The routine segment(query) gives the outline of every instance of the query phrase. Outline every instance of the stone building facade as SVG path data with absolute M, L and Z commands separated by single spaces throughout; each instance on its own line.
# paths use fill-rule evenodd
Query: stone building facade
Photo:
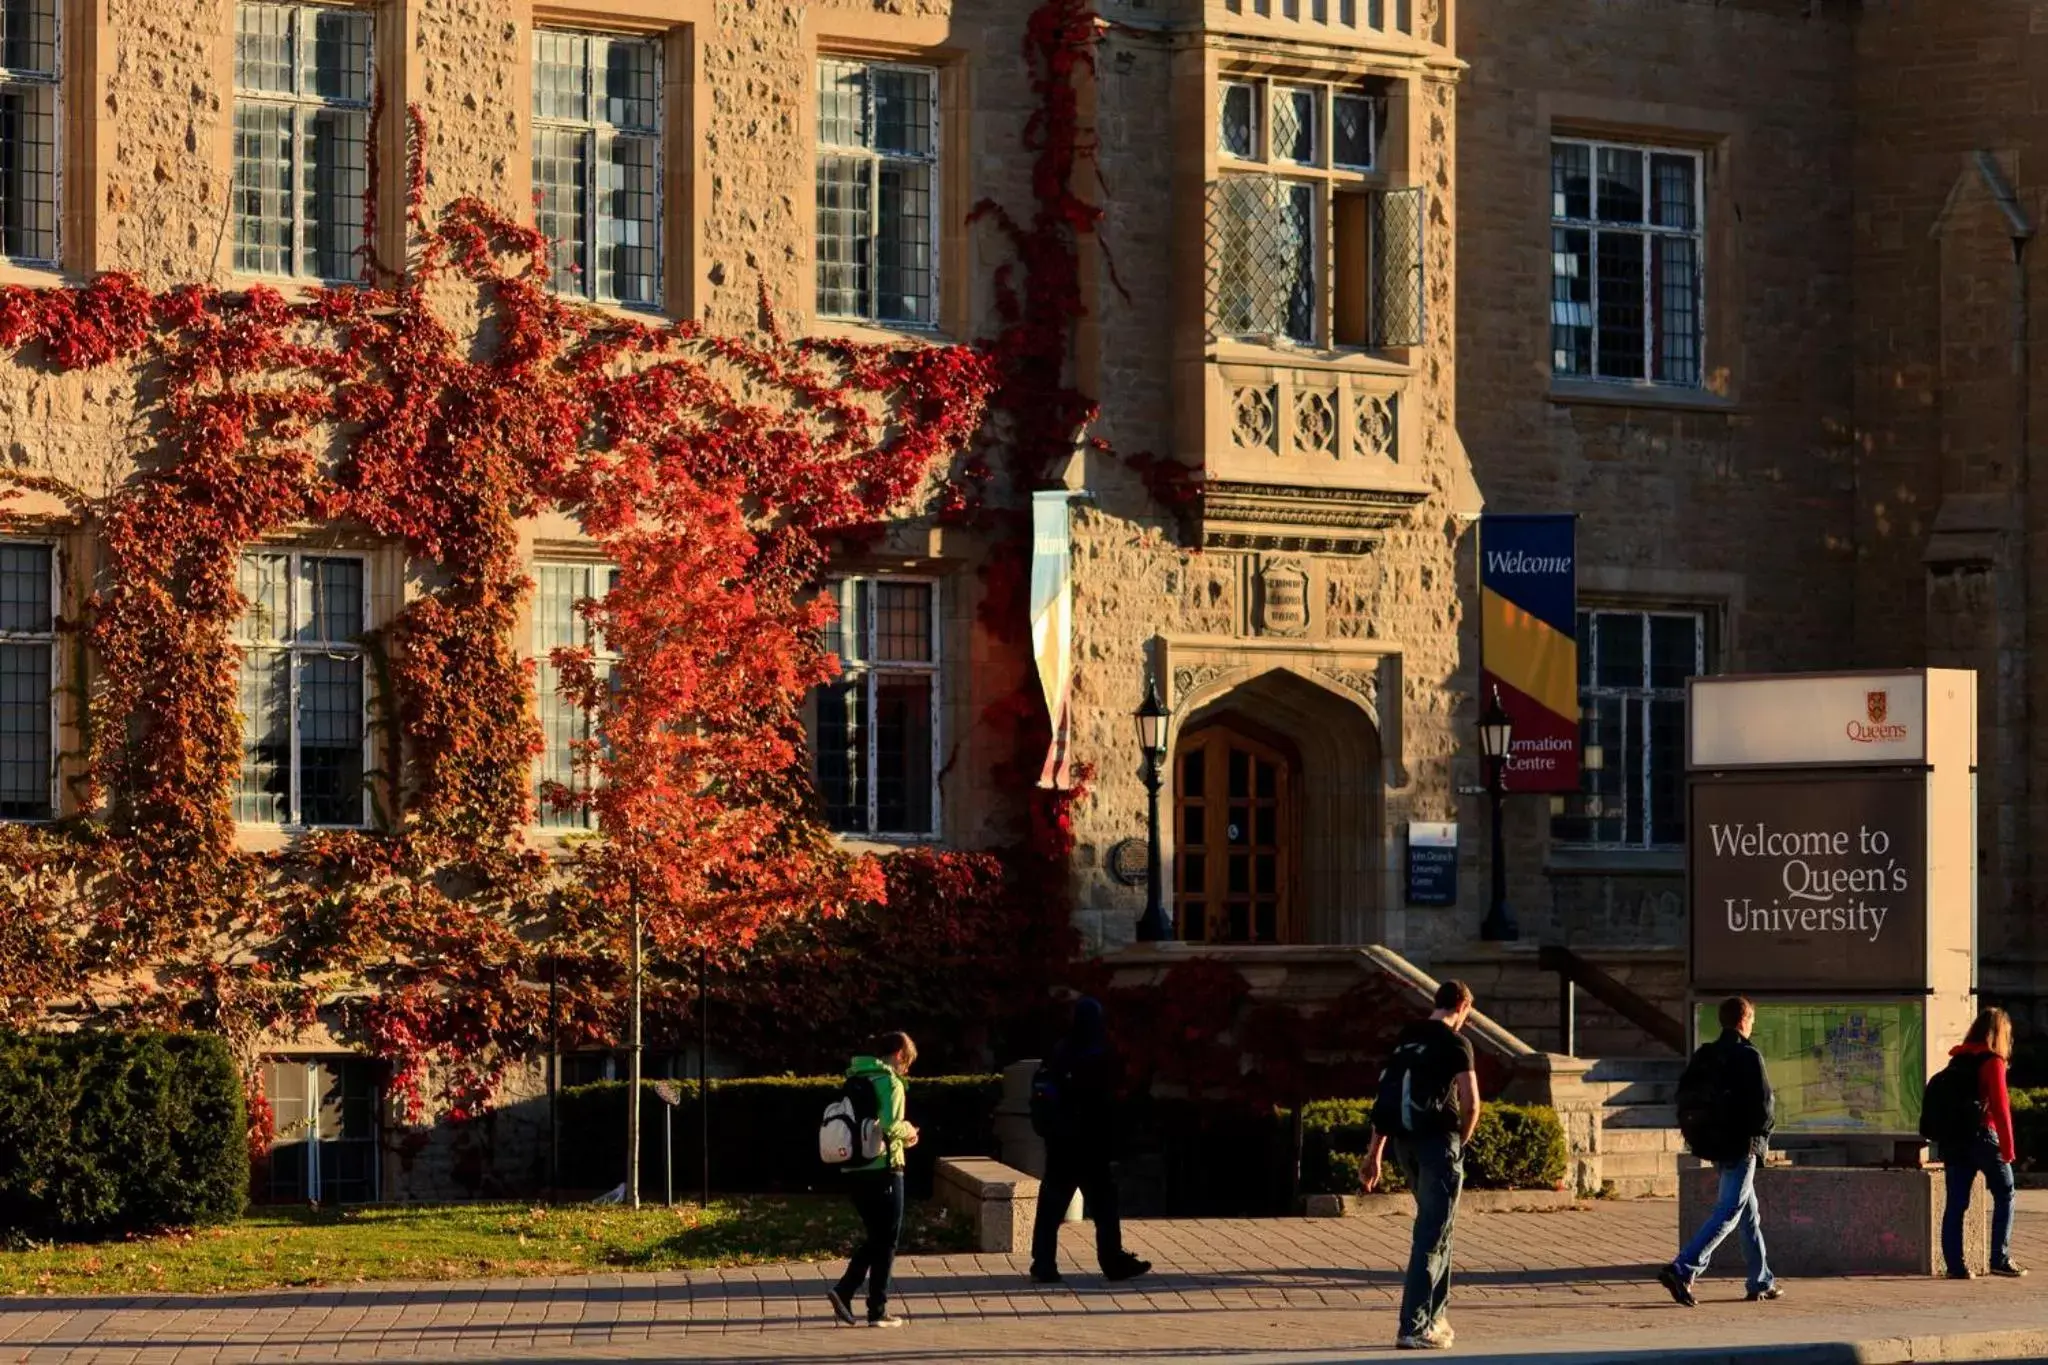
M 1685 921 L 1674 743 L 1688 673 L 1932 664 L 1980 670 L 1986 987 L 2016 1001 L 2034 994 L 2047 948 L 2032 916 L 2048 679 L 2029 665 L 2048 613 L 2030 472 L 2048 348 L 2035 352 L 2038 92 L 2048 73 L 2040 6 L 2013 0 L 1103 0 L 1081 107 L 1106 218 L 1086 248 L 1071 378 L 1102 410 L 1072 458 L 1073 750 L 1097 775 L 1074 813 L 1076 915 L 1092 951 L 1126 951 L 1145 895 L 1129 875 L 1147 806 L 1134 714 L 1152 679 L 1170 708 L 1162 841 L 1178 933 L 1221 949 L 1384 944 L 1427 966 L 1471 960 L 1484 907 L 1486 817 L 1476 753 L 1475 523 L 1480 511 L 1577 513 L 1588 736 L 1606 758 L 1577 796 L 1509 802 L 1510 894 L 1528 943 L 1560 942 L 1653 976 L 1674 961 Z M 421 107 L 431 204 L 473 194 L 566 240 L 564 280 L 599 303 L 745 332 L 767 302 L 808 335 L 967 341 L 993 334 L 1007 241 L 968 217 L 984 199 L 1029 214 L 1036 93 L 1018 56 L 1030 0 L 738 4 L 735 0 L 381 0 L 321 7 L 211 0 L 45 0 L 9 10 L 3 96 L 23 109 L 0 200 L 0 284 L 48 285 L 118 269 L 153 287 L 314 280 L 349 242 L 346 204 L 376 165 L 382 202 L 403 199 L 404 122 L 369 110 Z M 986 533 L 911 515 L 844 573 L 866 663 L 817 718 L 822 787 L 835 824 L 858 843 L 994 842 L 998 741 L 981 719 L 1015 685 L 980 613 Z M 0 385 L 0 432 L 14 461 L 101 488 L 131 469 L 137 395 L 107 381 L 16 367 Z M 64 810 L 77 721 L 46 611 L 13 628 L 59 675 L 50 730 L 0 757 L 5 813 L 34 819 Z M 48 531 L 0 548 L 10 593 L 74 607 L 93 576 L 93 546 L 37 505 Z M 1458 825 L 1462 874 L 1454 907 L 1407 904 L 1402 840 L 1416 821 Z M 573 525 L 535 524 L 535 648 L 591 563 Z M 366 620 L 393 612 L 406 570 L 389 547 L 325 545 L 357 563 Z M 302 1078 L 354 1133 L 374 1084 L 318 1058 Z M 1201 475 L 1192 504 L 1165 506 L 1128 457 L 1146 451 Z M 287 839 L 304 812 L 263 809 L 249 840 Z M 400 214 L 383 213 L 376 248 L 396 258 Z

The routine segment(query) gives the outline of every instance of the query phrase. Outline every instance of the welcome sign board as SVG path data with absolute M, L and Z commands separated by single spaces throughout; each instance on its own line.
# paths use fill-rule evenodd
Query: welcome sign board
M 1689 837 L 1693 986 L 1704 991 L 1795 989 L 1920 992 L 1927 985 L 1927 790 L 1923 775 L 1911 769 L 1891 772 L 1742 773 L 1695 779 L 1692 786 Z
M 1497 696 L 1512 725 L 1509 753 L 1502 774 L 1502 790 L 1521 793 L 1574 792 L 1580 789 L 1580 722 L 1576 601 L 1575 517 L 1571 515 L 1487 515 L 1480 523 L 1481 708 Z

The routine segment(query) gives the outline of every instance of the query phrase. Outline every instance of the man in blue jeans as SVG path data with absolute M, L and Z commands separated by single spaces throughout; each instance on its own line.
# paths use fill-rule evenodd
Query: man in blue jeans
M 1463 1179 L 1462 1153 L 1479 1123 L 1480 1103 L 1472 1046 L 1460 1033 L 1472 1013 L 1473 997 L 1468 985 L 1452 980 L 1439 985 L 1430 1017 L 1404 1027 L 1390 1056 L 1373 1113 L 1374 1137 L 1361 1175 L 1364 1191 L 1374 1193 L 1381 1179 L 1383 1152 L 1391 1139 L 1395 1160 L 1417 1203 L 1410 1258 L 1405 1278 L 1396 1345 L 1399 1349 L 1448 1350 L 1455 1340 L 1445 1312 L 1449 1288 L 1453 1227 Z
M 1680 1123 L 1694 1154 L 1713 1163 L 1720 1176 L 1716 1206 L 1673 1263 L 1660 1269 L 1657 1279 L 1683 1307 L 1697 1307 L 1692 1286 L 1706 1268 L 1713 1253 L 1731 1231 L 1740 1231 L 1747 1270 L 1747 1298 L 1750 1302 L 1776 1300 L 1783 1295 L 1768 1266 L 1755 1185 L 1773 1127 L 1775 1102 L 1761 1054 L 1749 1040 L 1754 1023 L 1754 1007 L 1743 997 L 1730 997 L 1719 1005 L 1720 1038 L 1697 1049 L 1679 1085 Z

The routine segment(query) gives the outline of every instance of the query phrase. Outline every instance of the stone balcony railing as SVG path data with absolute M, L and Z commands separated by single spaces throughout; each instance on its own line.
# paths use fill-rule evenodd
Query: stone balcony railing
M 1206 0 L 1206 28 L 1213 32 L 1341 45 L 1420 51 L 1434 49 L 1449 51 L 1454 45 L 1456 0 Z
M 1429 490 L 1414 461 L 1418 415 L 1409 409 L 1406 375 L 1310 361 L 1293 364 L 1217 360 L 1203 365 L 1205 478 L 1202 505 L 1203 543 L 1214 548 L 1264 548 L 1362 554 L 1388 526 L 1404 520 Z

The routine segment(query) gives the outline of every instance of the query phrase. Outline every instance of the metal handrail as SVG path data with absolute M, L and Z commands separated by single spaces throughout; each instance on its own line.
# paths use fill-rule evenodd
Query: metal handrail
M 1563 946 L 1549 945 L 1539 948 L 1538 968 L 1558 973 L 1560 980 L 1560 1007 L 1561 1047 L 1565 1055 L 1576 1056 L 1576 1015 L 1574 989 L 1575 985 L 1653 1038 L 1683 1056 L 1687 1042 L 1685 1025 L 1596 965 Z

